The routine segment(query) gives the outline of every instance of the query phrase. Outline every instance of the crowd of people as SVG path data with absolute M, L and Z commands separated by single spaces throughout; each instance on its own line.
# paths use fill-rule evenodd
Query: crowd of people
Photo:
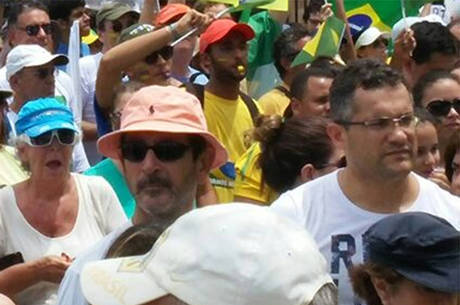
M 3 16 L 0 79 L 0 305 L 139 305 L 143 304 L 226 305 L 248 304 L 257 305 L 460 305 L 460 72 L 459 18 L 452 16 L 448 24 L 436 15 L 415 16 L 397 22 L 390 34 L 372 25 L 345 35 L 334 56 L 316 56 L 309 63 L 293 65 L 294 60 L 333 12 L 328 2 L 309 0 L 302 23 L 289 22 L 288 14 L 263 10 L 228 13 L 227 4 L 195 1 L 161 1 L 19 0 L 0 3 Z

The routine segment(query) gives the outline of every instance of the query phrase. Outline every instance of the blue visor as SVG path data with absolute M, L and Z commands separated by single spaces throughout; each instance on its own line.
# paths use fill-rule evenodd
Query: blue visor
M 30 137 L 36 137 L 46 132 L 58 129 L 69 129 L 78 132 L 78 129 L 74 121 L 73 115 L 69 108 L 54 98 L 40 98 L 40 99 L 29 101 L 22 107 L 18 114 L 18 119 L 15 124 L 16 130 L 18 135 L 25 134 Z

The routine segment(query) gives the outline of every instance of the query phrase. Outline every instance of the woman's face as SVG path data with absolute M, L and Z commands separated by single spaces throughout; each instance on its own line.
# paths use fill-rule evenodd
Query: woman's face
M 403 280 L 396 288 L 396 290 L 392 292 L 385 296 L 380 295 L 380 299 L 384 298 L 387 300 L 382 300 L 382 303 L 386 305 L 459 305 L 460 299 L 459 294 L 453 294 L 438 292 L 428 289 L 422 287 L 409 280 Z
M 68 174 L 70 170 L 73 146 L 60 144 L 54 136 L 51 145 L 40 147 L 35 147 L 28 144 L 23 144 L 18 148 L 19 156 L 22 162 L 26 164 L 32 175 L 51 177 L 55 177 Z
M 439 165 L 440 159 L 440 154 L 438 146 L 438 140 L 437 133 L 435 127 L 432 123 L 428 122 L 423 122 L 416 126 L 417 146 L 417 152 L 415 160 L 415 166 L 414 171 L 419 174 L 426 178 L 430 177 L 430 175 L 434 172 L 435 168 Z
M 452 162 L 452 166 L 453 172 L 452 176 L 451 191 L 452 193 L 458 196 L 460 196 L 460 150 L 457 150 L 457 151 Z
M 430 86 L 425 89 L 422 100 L 422 107 L 427 108 L 430 103 L 437 100 L 453 101 L 455 99 L 460 99 L 460 84 L 452 79 L 440 79 Z M 440 139 L 446 139 L 451 136 L 454 132 L 458 132 L 460 129 L 460 114 L 452 107 L 449 112 L 446 116 L 438 117 L 441 121 L 441 123 L 437 125 L 438 135 Z

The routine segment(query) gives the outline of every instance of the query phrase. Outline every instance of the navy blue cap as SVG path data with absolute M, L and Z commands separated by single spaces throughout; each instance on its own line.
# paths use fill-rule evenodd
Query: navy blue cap
M 367 262 L 371 262 L 389 267 L 411 281 L 439 292 L 454 293 L 460 292 L 460 232 L 444 219 L 423 212 L 411 212 L 392 215 L 385 218 L 376 223 L 367 230 L 363 237 L 365 258 Z

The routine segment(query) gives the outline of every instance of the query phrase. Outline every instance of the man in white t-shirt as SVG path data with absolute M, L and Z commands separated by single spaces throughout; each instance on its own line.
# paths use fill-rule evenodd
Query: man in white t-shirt
M 53 51 L 53 43 L 51 33 L 52 29 L 47 9 L 41 2 L 28 0 L 14 2 L 11 7 L 8 16 L 8 42 L 11 47 L 27 44 L 35 44 L 40 46 L 51 52 Z M 54 95 L 64 102 L 72 110 L 76 122 L 79 126 L 81 122 L 81 111 L 80 102 L 75 99 L 74 89 L 71 78 L 63 71 L 55 70 L 55 78 Z M 73 171 L 81 172 L 90 167 L 81 141 L 74 146 L 73 157 Z M 0 89 L 5 90 L 12 90 L 6 75 L 6 65 L 0 69 Z
M 198 185 L 207 179 L 210 170 L 224 164 L 228 157 L 225 149 L 219 141 L 208 131 L 200 102 L 192 95 L 179 88 L 168 86 L 147 86 L 134 93 L 122 112 L 120 129 L 102 136 L 98 142 L 98 149 L 106 157 L 117 160 L 121 163 L 121 170 L 136 201 L 136 207 L 132 222 L 115 231 L 76 259 L 66 273 L 58 291 L 58 305 L 80 305 L 87 304 L 80 287 L 80 273 L 86 263 L 104 258 L 111 242 L 130 225 L 154 223 L 158 225 L 167 225 L 193 208 Z
M 328 130 L 332 139 L 344 148 L 347 161 L 347 167 L 303 185 L 284 194 L 272 204 L 271 209 L 300 223 L 312 234 L 329 263 L 330 272 L 339 289 L 339 304 L 350 305 L 363 303 L 354 297 L 348 276 L 348 267 L 363 261 L 363 253 L 362 234 L 374 223 L 389 214 L 411 211 L 422 211 L 447 219 L 455 228 L 460 229 L 460 199 L 441 189 L 433 183 L 411 172 L 413 165 L 413 157 L 416 151 L 415 128 L 416 121 L 411 96 L 400 74 L 381 63 L 371 60 L 358 60 L 347 67 L 333 82 L 330 93 L 331 115 L 335 123 L 331 124 Z

